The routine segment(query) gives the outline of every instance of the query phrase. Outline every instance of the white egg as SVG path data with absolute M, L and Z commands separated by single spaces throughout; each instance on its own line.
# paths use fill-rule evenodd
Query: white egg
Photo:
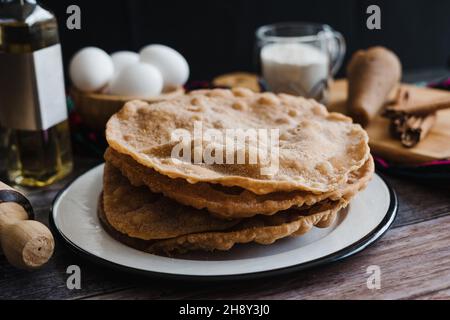
M 111 57 L 114 67 L 114 74 L 116 75 L 126 66 L 139 62 L 139 54 L 136 53 L 131 51 L 119 51 L 112 54 L 111 53 Z
M 160 71 L 163 77 L 165 87 L 184 85 L 188 79 L 190 71 L 189 66 L 185 58 L 175 50 L 166 46 L 158 44 L 145 46 L 140 52 L 140 56 L 141 62 L 152 64 Z
M 114 72 L 114 66 L 111 57 L 104 51 L 95 47 L 86 47 L 77 52 L 72 59 L 69 66 L 69 74 L 72 82 L 78 90 L 89 92 L 98 91 L 107 85 L 112 79 Z
M 158 95 L 162 92 L 163 86 L 163 79 L 161 74 L 157 68 L 148 64 L 138 62 L 131 65 L 125 66 L 113 80 L 109 89 L 109 94 L 136 97 L 144 98 Z

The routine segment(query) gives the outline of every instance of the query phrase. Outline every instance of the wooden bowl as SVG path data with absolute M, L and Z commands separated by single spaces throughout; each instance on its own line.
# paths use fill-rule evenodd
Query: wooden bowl
M 123 96 L 108 95 L 101 93 L 90 93 L 82 92 L 73 87 L 70 91 L 70 95 L 74 101 L 75 109 L 80 116 L 84 124 L 93 130 L 104 131 L 106 127 L 106 124 L 110 117 L 121 109 L 127 101 L 138 99 L 151 103 L 160 102 L 178 97 L 184 94 L 184 87 L 177 87 L 169 88 L 160 95 L 146 99 Z

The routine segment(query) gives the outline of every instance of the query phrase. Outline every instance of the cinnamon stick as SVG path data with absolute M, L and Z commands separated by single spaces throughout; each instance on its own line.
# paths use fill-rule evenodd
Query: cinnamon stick
M 387 103 L 383 115 L 391 120 L 390 127 L 391 134 L 396 138 L 401 140 L 402 145 L 408 148 L 411 148 L 415 146 L 427 136 L 436 122 L 437 118 L 437 111 L 450 108 L 450 98 L 444 98 L 430 102 L 415 102 L 409 91 L 405 87 L 400 87 L 394 99 Z
M 410 148 L 415 146 L 426 137 L 431 130 L 435 123 L 437 118 L 436 113 L 434 113 L 424 116 L 407 116 L 402 119 L 398 118 L 393 120 L 393 123 L 395 127 L 396 135 L 399 135 L 403 146 Z
M 450 98 L 445 98 L 431 102 L 423 103 L 409 103 L 403 104 L 387 107 L 386 112 L 390 113 L 405 114 L 415 115 L 419 116 L 421 115 L 425 115 L 436 112 L 440 110 L 449 109 L 450 107 Z
M 398 117 L 402 115 L 408 115 L 425 116 L 436 112 L 442 110 L 450 108 L 450 97 L 446 97 L 432 101 L 426 102 L 414 102 L 409 92 L 406 88 L 400 87 L 394 100 L 389 102 L 388 103 L 384 112 L 384 115 L 389 118 L 394 118 Z

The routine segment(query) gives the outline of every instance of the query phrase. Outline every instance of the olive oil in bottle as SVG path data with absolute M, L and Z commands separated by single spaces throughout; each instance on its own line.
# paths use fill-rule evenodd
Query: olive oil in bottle
M 16 184 L 30 186 L 45 186 L 68 174 L 72 169 L 72 158 L 65 95 L 61 49 L 58 35 L 57 22 L 53 14 L 39 6 L 35 0 L 0 0 L 0 126 L 6 146 L 0 155 L 6 162 L 6 168 L 9 179 Z

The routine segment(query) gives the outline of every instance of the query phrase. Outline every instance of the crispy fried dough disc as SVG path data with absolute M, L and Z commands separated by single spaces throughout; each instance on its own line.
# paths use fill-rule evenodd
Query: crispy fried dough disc
M 205 210 L 201 210 L 181 205 L 174 201 L 160 194 L 152 193 L 145 187 L 140 188 L 131 186 L 127 178 L 123 177 L 117 169 L 107 163 L 106 162 L 104 172 L 104 207 L 107 219 L 112 226 L 120 232 L 129 236 L 146 240 L 170 238 L 192 233 L 215 230 L 223 230 L 231 227 L 237 224 L 240 220 L 225 220 L 216 218 L 212 216 Z
M 348 204 L 343 201 L 337 201 L 332 203 L 328 203 L 316 208 L 307 215 L 302 215 L 300 210 L 294 215 L 283 214 L 279 217 L 274 216 L 268 217 L 262 217 L 246 219 L 244 223 L 239 224 L 230 230 L 196 233 L 163 240 L 144 240 L 128 236 L 116 230 L 111 224 L 107 218 L 104 207 L 104 199 L 102 195 L 99 202 L 98 213 L 100 221 L 107 232 L 115 239 L 133 248 L 150 253 L 167 254 L 169 255 L 174 252 L 183 253 L 190 251 L 201 250 L 205 251 L 224 250 L 229 250 L 236 244 L 254 242 L 261 244 L 267 245 L 271 244 L 277 240 L 290 236 L 299 236 L 305 234 L 314 226 L 321 228 L 325 228 L 331 225 L 335 220 L 340 209 L 344 208 Z
M 239 218 L 250 217 L 258 214 L 271 215 L 279 211 L 286 210 L 294 206 L 312 205 L 326 199 L 337 200 L 343 197 L 350 198 L 367 185 L 373 175 L 374 165 L 372 157 L 359 169 L 350 173 L 346 182 L 340 185 L 337 190 L 331 192 L 318 194 L 302 191 L 279 192 L 262 195 L 258 195 L 248 190 L 236 187 L 226 187 L 203 182 L 191 184 L 183 179 L 172 179 L 138 163 L 132 157 L 119 153 L 109 147 L 105 154 L 106 161 L 120 170 L 123 175 L 127 177 L 134 186 L 147 185 L 153 193 L 162 193 L 166 196 L 175 200 L 180 203 L 200 209 L 205 209 L 218 216 L 224 218 Z
M 278 95 L 270 93 L 254 93 L 247 89 L 240 88 L 231 90 L 220 89 L 199 91 L 168 101 L 150 105 L 140 101 L 132 101 L 126 104 L 123 109 L 111 118 L 107 126 L 106 135 L 109 145 L 120 153 L 130 155 L 134 160 L 143 165 L 171 178 L 182 178 L 191 183 L 206 182 L 230 186 L 238 186 L 258 194 L 266 194 L 279 191 L 305 190 L 318 193 L 333 191 L 346 180 L 349 173 L 361 167 L 369 157 L 368 137 L 365 131 L 346 116 L 335 113 L 328 113 L 325 107 L 312 100 L 282 94 Z M 265 129 L 269 140 L 275 137 L 269 129 L 279 129 L 279 169 L 269 174 L 263 170 L 276 163 L 269 158 L 269 163 L 265 163 L 259 158 L 256 164 L 249 164 L 250 151 L 256 148 L 247 138 L 237 144 L 236 148 L 227 148 L 225 139 L 221 140 L 207 141 L 194 134 L 194 127 L 201 122 L 203 134 L 208 129 L 214 129 L 225 135 L 227 129 L 256 130 Z M 172 157 L 172 153 L 179 144 L 172 136 L 176 129 L 185 129 L 190 135 L 190 140 L 184 142 L 191 150 L 191 158 L 181 161 Z M 240 153 L 246 159 L 245 164 L 207 164 L 205 158 L 195 159 L 194 154 L 206 154 L 207 148 L 223 151 L 222 159 L 233 159 L 236 163 Z
M 114 167 L 105 164 L 104 191 L 99 206 L 99 214 L 108 232 L 117 233 L 116 238 L 126 243 L 130 239 L 129 245 L 148 252 L 164 252 L 198 250 L 228 250 L 236 243 L 256 242 L 262 244 L 270 244 L 279 239 L 287 236 L 304 234 L 314 226 L 327 227 L 333 222 L 338 211 L 347 205 L 347 198 L 335 201 L 324 201 L 311 207 L 287 210 L 272 216 L 257 216 L 245 219 L 228 221 L 217 219 L 203 211 L 181 205 L 176 202 L 161 195 L 153 194 L 146 188 L 133 187 Z

